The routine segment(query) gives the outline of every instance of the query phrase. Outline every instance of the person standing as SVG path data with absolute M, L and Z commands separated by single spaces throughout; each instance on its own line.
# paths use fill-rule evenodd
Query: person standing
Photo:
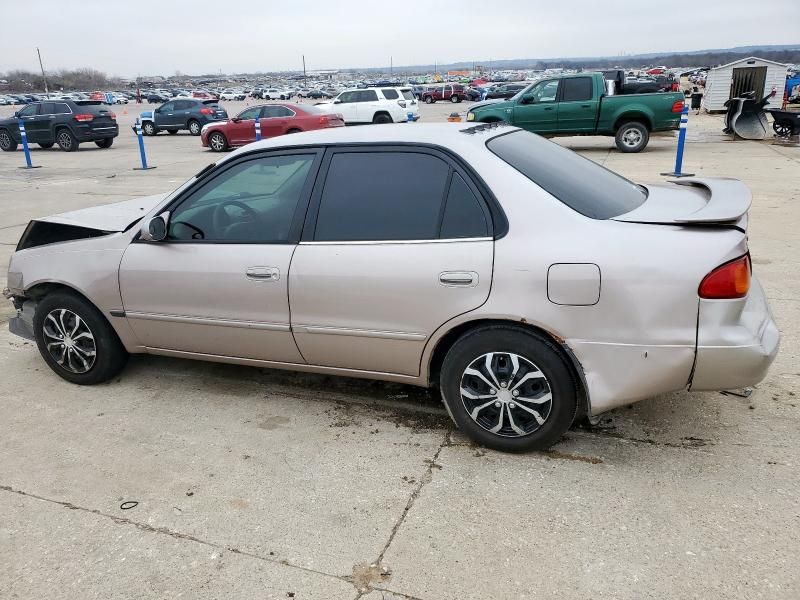
M 694 114 L 699 114 L 700 111 L 703 94 L 697 86 L 693 86 L 691 96 L 691 109 L 697 112 Z

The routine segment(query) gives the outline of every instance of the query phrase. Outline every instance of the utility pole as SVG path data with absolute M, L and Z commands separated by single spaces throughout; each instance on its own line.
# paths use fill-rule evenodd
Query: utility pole
M 394 57 L 390 56 L 390 79 L 393 75 L 393 58 Z
M 305 58 L 303 54 L 302 57 L 303 69 L 304 87 L 307 87 L 307 82 L 306 69 Z
M 45 94 L 49 93 L 47 81 L 45 73 L 43 66 L 41 55 L 39 48 L 38 47 L 36 48 L 37 52 L 39 61 L 42 74 L 44 82 Z

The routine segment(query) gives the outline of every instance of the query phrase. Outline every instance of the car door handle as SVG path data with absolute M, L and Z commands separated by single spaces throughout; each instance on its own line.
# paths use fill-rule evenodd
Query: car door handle
M 473 287 L 477 285 L 479 278 L 478 273 L 473 271 L 450 271 L 448 272 L 443 272 L 439 274 L 439 281 L 442 285 L 450 287 Z
M 544 110 L 547 111 L 553 110 L 553 107 L 544 107 Z
M 591 105 L 589 104 L 584 104 L 580 106 L 583 108 L 591 108 Z
M 256 266 L 247 268 L 246 273 L 247 278 L 259 281 L 275 281 L 279 280 L 279 269 L 272 267 L 264 267 Z

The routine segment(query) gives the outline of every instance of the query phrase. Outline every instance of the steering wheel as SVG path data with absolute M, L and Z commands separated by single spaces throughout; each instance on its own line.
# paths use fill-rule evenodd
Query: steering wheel
M 228 200 L 221 203 L 216 206 L 212 215 L 212 222 L 215 233 L 219 236 L 231 226 L 231 216 L 224 210 L 228 206 L 234 206 L 241 209 L 253 223 L 258 223 L 260 219 L 259 215 L 253 209 L 242 202 L 235 200 Z

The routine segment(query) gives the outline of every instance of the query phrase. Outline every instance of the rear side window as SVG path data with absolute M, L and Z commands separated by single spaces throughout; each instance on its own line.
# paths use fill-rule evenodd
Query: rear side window
M 393 89 L 383 89 L 381 90 L 386 100 L 394 100 L 398 98 L 399 96 L 397 90 Z
M 377 101 L 378 97 L 375 90 L 362 90 L 356 93 L 358 94 L 357 98 L 357 102 L 368 102 Z
M 438 238 L 440 213 L 450 166 L 441 159 L 428 154 L 408 152 L 348 152 L 335 154 L 331 160 L 320 203 L 314 238 L 319 241 L 426 240 Z
M 408 100 L 413 100 L 414 96 L 413 91 L 409 90 L 402 90 L 402 94 L 405 99 Z
M 562 80 L 562 97 L 561 101 L 583 101 L 592 99 L 593 95 L 592 85 L 593 81 L 591 77 L 581 77 L 579 78 L 569 78 Z
M 44 115 L 50 115 L 55 114 L 55 104 L 51 102 L 46 102 L 41 105 L 41 109 L 39 114 Z
M 480 202 L 464 180 L 458 173 L 454 173 L 451 182 L 446 201 L 440 236 L 444 239 L 484 237 L 489 236 L 486 218 Z
M 647 197 L 646 191 L 632 182 L 580 155 L 534 134 L 523 131 L 517 131 L 496 137 L 486 142 L 489 150 L 570 208 L 590 218 L 597 219 L 609 219 L 631 211 L 644 203 Z
M 57 114 L 69 114 L 72 112 L 69 107 L 66 103 L 55 103 L 54 113 Z

